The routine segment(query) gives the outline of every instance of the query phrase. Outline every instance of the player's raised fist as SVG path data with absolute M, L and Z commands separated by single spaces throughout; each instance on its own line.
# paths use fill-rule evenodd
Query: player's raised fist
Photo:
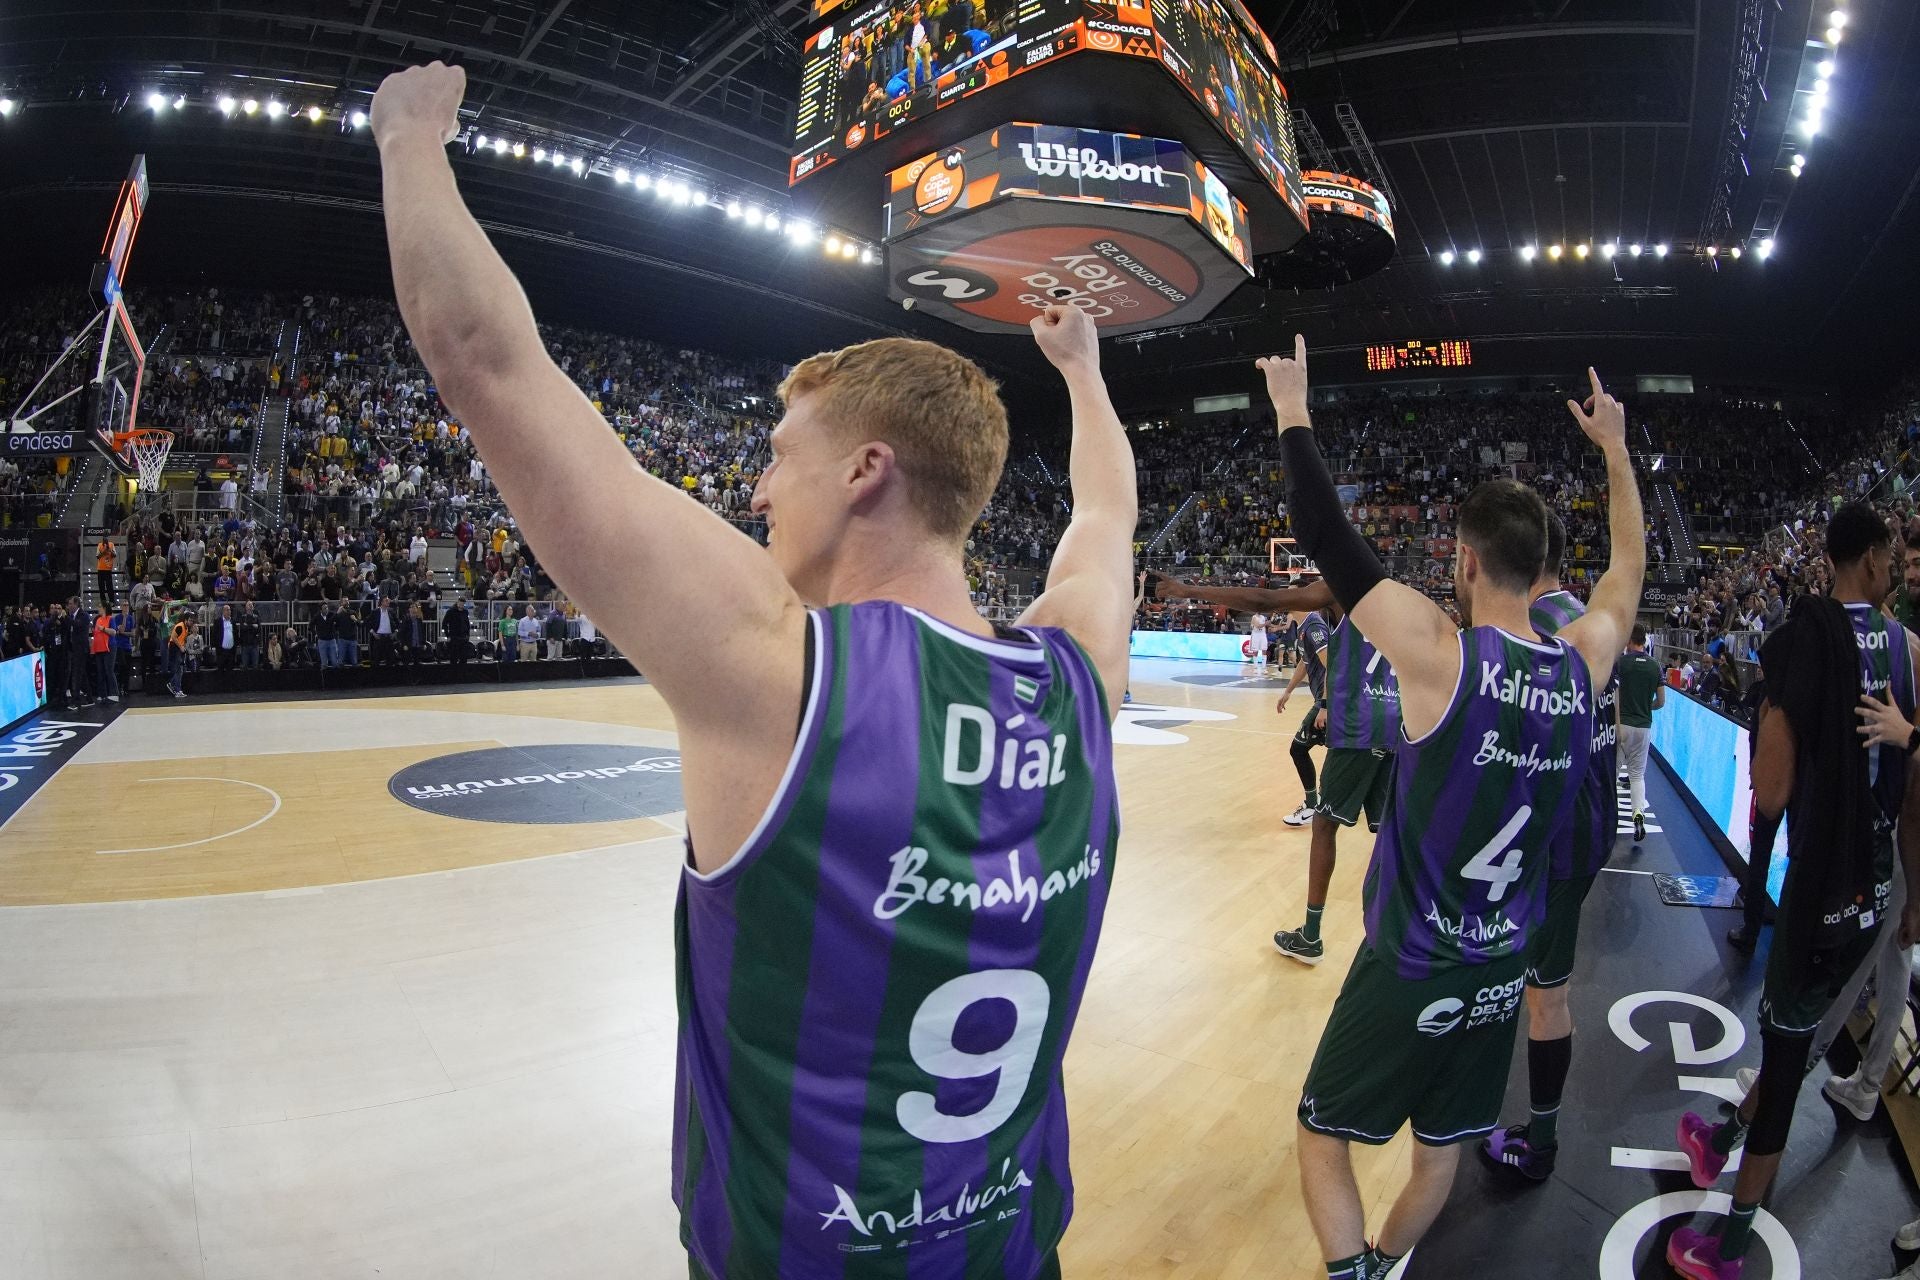
M 1049 306 L 1033 319 L 1030 326 L 1042 351 L 1053 365 L 1063 373 L 1079 368 L 1097 369 L 1099 365 L 1098 334 L 1094 322 L 1080 309 L 1067 306 Z
M 1189 583 L 1151 570 L 1145 575 L 1154 598 L 1165 600 L 1188 598 Z
M 433 134 L 443 146 L 459 133 L 459 108 L 466 91 L 465 69 L 436 61 L 386 76 L 374 98 L 369 118 L 377 142 L 415 130 Z
M 1625 448 L 1625 420 L 1624 409 L 1620 401 L 1606 393 L 1595 370 L 1589 367 L 1591 393 L 1584 405 L 1571 400 L 1567 402 L 1571 412 L 1589 439 L 1604 450 L 1610 447 Z
M 1271 356 L 1256 360 L 1256 366 L 1264 375 L 1269 397 L 1280 419 L 1279 425 L 1283 427 L 1308 425 L 1307 404 L 1308 376 L 1305 336 L 1295 335 L 1293 357 Z

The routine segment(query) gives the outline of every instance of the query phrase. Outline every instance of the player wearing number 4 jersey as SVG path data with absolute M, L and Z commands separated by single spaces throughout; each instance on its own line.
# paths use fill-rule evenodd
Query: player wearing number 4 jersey
M 1529 1017 L 1527 1051 L 1531 1108 L 1529 1124 L 1510 1126 L 1488 1137 L 1480 1148 L 1487 1160 L 1538 1184 L 1551 1175 L 1557 1155 L 1557 1123 L 1565 1081 L 1570 1067 L 1573 1030 L 1568 995 L 1574 964 L 1582 907 L 1617 838 L 1617 788 L 1615 778 L 1619 685 L 1617 677 L 1606 680 L 1596 693 L 1588 769 L 1575 802 L 1574 816 L 1552 849 L 1546 918 L 1531 942 L 1526 991 Z M 1559 585 L 1567 535 L 1559 517 L 1549 512 L 1546 559 L 1529 615 L 1535 633 L 1550 638 L 1585 613 L 1586 605 Z
M 1638 603 L 1644 566 L 1642 514 L 1625 442 L 1624 414 L 1590 370 L 1592 398 L 1569 408 L 1607 461 L 1614 562 L 1595 590 L 1591 611 L 1546 642 L 1534 638 L 1528 607 L 1546 556 L 1547 513 L 1537 494 L 1509 480 L 1481 485 L 1460 508 L 1454 590 L 1468 627 L 1462 632 L 1424 595 L 1388 580 L 1370 545 L 1347 522 L 1309 424 L 1304 342 L 1296 337 L 1295 356 L 1260 361 L 1278 417 L 1295 534 L 1362 635 L 1379 647 L 1398 674 L 1403 729 L 1391 799 L 1365 886 L 1367 935 L 1339 995 L 1305 1083 L 1299 1109 L 1302 1186 L 1330 1278 L 1376 1280 L 1412 1249 L 1443 1207 L 1457 1168 L 1459 1143 L 1483 1137 L 1497 1122 L 1521 995 L 1528 939 L 1545 920 L 1548 852 L 1567 826 L 1589 763 L 1596 688 L 1607 682 Z M 1347 1143 L 1385 1143 L 1410 1122 L 1416 1139 L 1410 1180 L 1370 1246 Z
M 1117 830 L 1106 690 L 1124 689 L 1133 592 L 1134 460 L 1101 378 L 1094 324 L 1075 309 L 1048 309 L 1032 326 L 1073 403 L 1072 514 L 1042 593 L 1012 630 L 998 631 L 970 607 L 961 548 L 1000 475 L 1007 445 L 1006 416 L 993 384 L 971 363 L 930 343 L 884 339 L 802 362 L 781 389 L 786 408 L 752 504 L 770 531 L 765 550 L 642 469 L 546 351 L 516 282 L 461 204 L 444 147 L 457 128 L 464 73 L 435 64 L 389 77 L 373 102 L 396 292 L 415 344 L 552 574 L 646 673 L 674 714 L 683 756 L 689 842 L 675 929 L 680 1023 L 672 1187 L 693 1275 L 728 1280 L 1028 1280 L 1053 1275 L 1073 1202 L 1061 1064 L 1091 962 L 1113 871 Z

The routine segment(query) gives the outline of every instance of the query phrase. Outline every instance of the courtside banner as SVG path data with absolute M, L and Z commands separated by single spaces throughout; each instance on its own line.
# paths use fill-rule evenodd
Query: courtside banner
M 1252 661 L 1242 648 L 1249 638 L 1242 634 L 1195 633 L 1136 630 L 1132 633 L 1130 651 L 1131 656 L 1171 658 L 1242 663 Z
M 1663 706 L 1655 712 L 1651 743 L 1677 782 L 1687 791 L 1697 808 L 1715 826 L 1739 859 L 1746 859 L 1751 841 L 1751 797 L 1749 738 L 1744 726 L 1670 688 Z M 1783 823 L 1771 855 L 1768 878 L 1770 893 L 1777 902 L 1786 869 L 1786 831 Z
M 36 712 L 45 705 L 45 673 L 42 655 L 35 653 L 0 662 L 0 731 L 10 728 L 19 721 Z

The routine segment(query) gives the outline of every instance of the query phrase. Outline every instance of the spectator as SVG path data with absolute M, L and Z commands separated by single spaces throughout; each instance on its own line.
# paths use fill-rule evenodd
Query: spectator
M 531 661 L 539 658 L 539 642 L 542 635 L 542 624 L 535 614 L 533 604 L 527 604 L 517 626 L 517 635 L 520 661 Z
M 565 646 L 569 631 L 568 622 L 559 605 L 555 604 L 551 606 L 546 617 L 543 628 L 546 641 L 546 659 L 550 661 L 563 659 Z
M 249 600 L 243 604 L 241 613 L 234 623 L 235 641 L 239 668 L 243 670 L 257 670 L 260 664 L 262 631 L 262 624 L 253 602 Z
M 455 665 L 465 665 L 469 658 L 470 644 L 470 618 L 467 606 L 467 598 L 464 593 L 459 595 L 443 616 L 441 624 L 441 634 L 445 638 L 448 661 Z

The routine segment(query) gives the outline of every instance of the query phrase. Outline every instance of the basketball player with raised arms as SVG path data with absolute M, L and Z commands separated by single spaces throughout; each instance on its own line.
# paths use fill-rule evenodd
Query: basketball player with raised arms
M 1060 1274 L 1057 1251 L 1073 1207 L 1061 1062 L 1077 1014 L 1111 881 L 1117 831 L 1108 692 L 1124 688 L 1134 583 L 1135 462 L 1100 375 L 1096 328 L 1080 311 L 1053 307 L 1032 322 L 1036 338 L 1071 394 L 1073 511 L 1042 592 L 1012 630 L 983 621 L 970 602 L 961 549 L 1003 469 L 1008 425 L 996 388 L 973 363 L 927 341 L 881 340 L 804 360 L 781 389 L 786 410 L 751 505 L 770 529 L 765 549 L 641 468 L 575 384 L 549 359 L 522 290 L 462 203 L 444 147 L 457 131 L 465 73 L 436 64 L 388 77 L 372 105 L 396 291 L 412 340 L 547 569 L 654 684 L 676 718 L 689 834 L 675 923 L 679 1026 L 672 1183 L 693 1276 L 743 1280 L 1027 1280 Z
M 1479 1148 L 1488 1161 L 1534 1184 L 1544 1182 L 1554 1170 L 1558 1150 L 1557 1125 L 1565 1083 L 1571 1066 L 1573 1028 L 1569 995 L 1583 905 L 1616 842 L 1618 821 L 1616 772 L 1620 685 L 1616 676 L 1598 684 L 1587 778 L 1575 805 L 1574 818 L 1554 848 L 1550 866 L 1547 916 L 1543 927 L 1535 932 L 1527 974 L 1529 1121 L 1491 1134 Z M 1536 634 L 1550 638 L 1584 613 L 1587 606 L 1561 584 L 1567 532 L 1559 517 L 1549 512 L 1546 560 L 1532 593 L 1531 620 Z
M 1588 767 L 1596 689 L 1609 680 L 1639 603 L 1644 566 L 1642 511 L 1626 446 L 1623 411 L 1590 370 L 1592 398 L 1569 409 L 1606 458 L 1614 560 L 1583 615 L 1546 640 L 1537 637 L 1528 612 L 1546 555 L 1546 507 L 1534 491 L 1506 479 L 1481 484 L 1459 508 L 1454 579 L 1464 630 L 1422 593 L 1388 579 L 1370 544 L 1348 523 L 1309 424 L 1305 342 L 1296 337 L 1295 355 L 1260 360 L 1277 417 L 1295 535 L 1359 630 L 1385 657 L 1399 678 L 1401 729 L 1390 802 L 1364 888 L 1366 934 L 1331 1014 L 1302 1091 L 1298 1138 L 1304 1198 L 1333 1280 L 1378 1280 L 1413 1248 L 1440 1212 L 1455 1177 L 1460 1144 L 1484 1137 L 1499 1123 L 1531 937 L 1546 917 L 1549 851 L 1568 825 Z M 1351 1164 L 1349 1142 L 1385 1144 L 1410 1123 L 1414 1136 L 1411 1175 L 1372 1245 Z

